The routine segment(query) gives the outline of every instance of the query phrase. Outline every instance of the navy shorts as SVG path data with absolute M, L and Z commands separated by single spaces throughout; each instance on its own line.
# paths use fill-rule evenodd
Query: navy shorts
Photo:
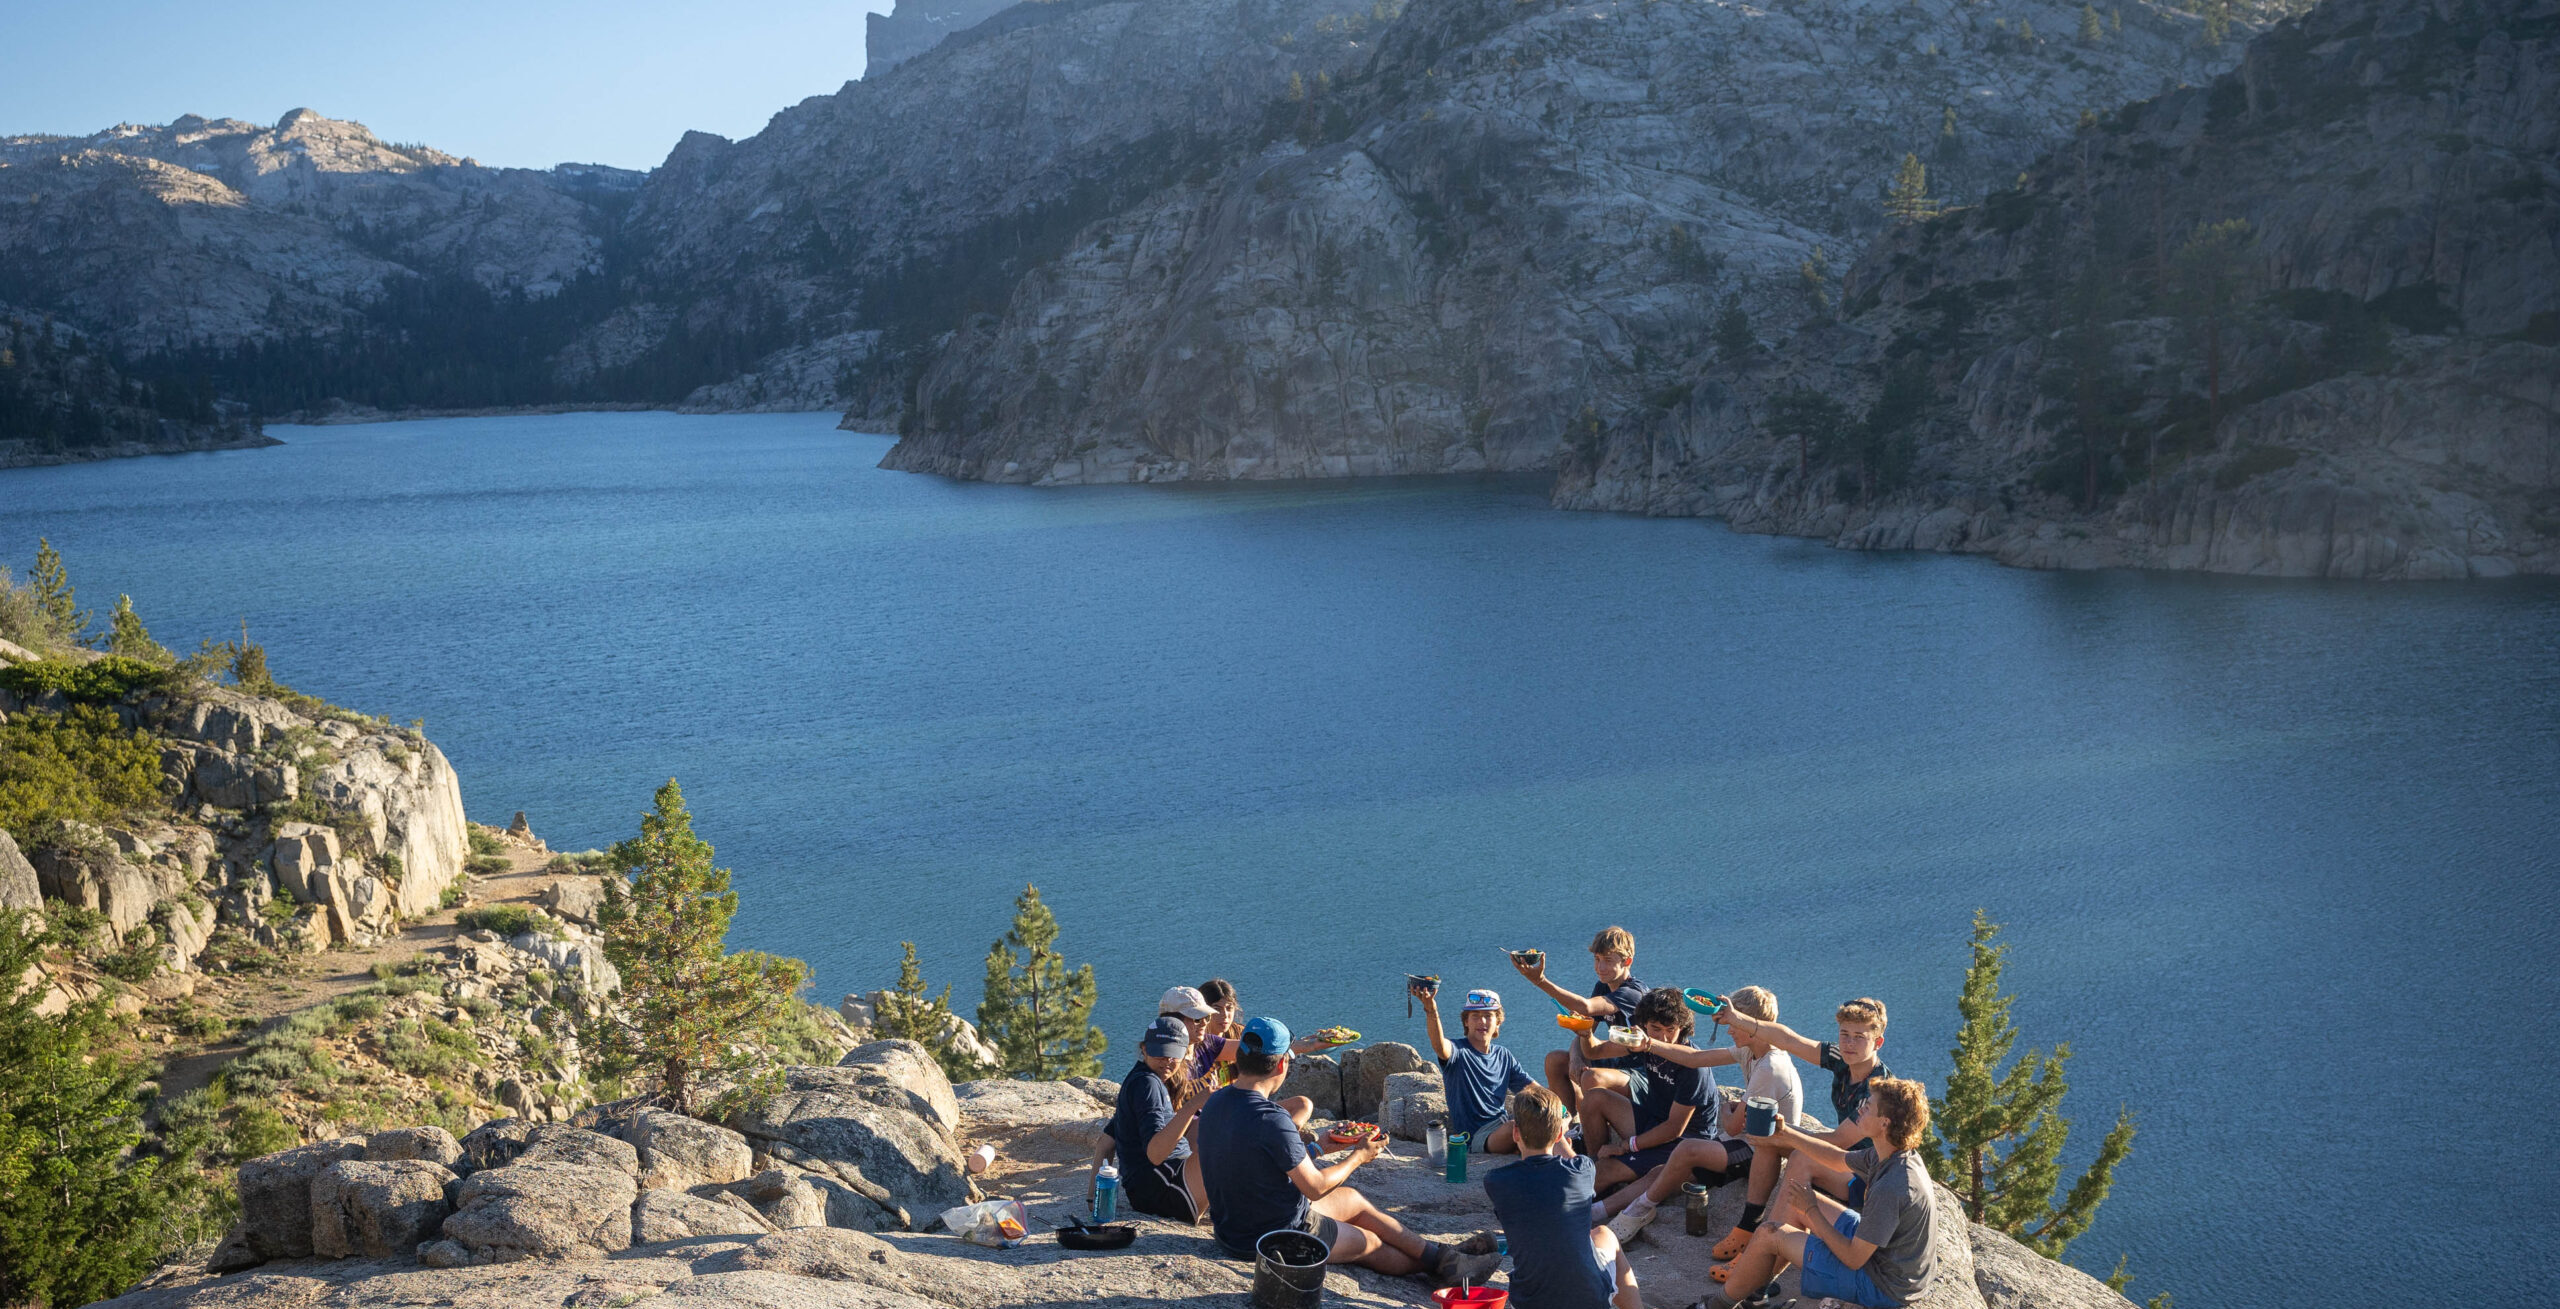
M 1809 1233 L 1805 1239 L 1805 1257 L 1800 1269 L 1801 1286 L 1800 1297 L 1809 1299 L 1826 1297 L 1871 1309 L 1897 1309 L 1901 1303 L 1889 1296 L 1863 1271 L 1846 1267 L 1818 1236 Z M 1860 1216 L 1854 1212 L 1844 1212 L 1835 1220 L 1834 1230 L 1844 1237 L 1855 1238 Z

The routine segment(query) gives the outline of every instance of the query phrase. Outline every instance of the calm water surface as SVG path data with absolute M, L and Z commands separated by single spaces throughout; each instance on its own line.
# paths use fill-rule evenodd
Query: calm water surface
M 2102 1272 L 2130 1251 L 2139 1293 L 2244 1309 L 2357 1298 L 2389 1279 L 2491 1304 L 2547 1299 L 2545 1260 L 2516 1258 L 2560 1224 L 2546 1071 L 2560 1061 L 2553 946 L 2560 823 L 2560 588 L 2538 582 L 2407 586 L 2016 572 L 1961 558 L 1853 554 L 1696 523 L 1549 512 L 1538 486 L 1506 481 L 1028 491 L 876 471 L 886 439 L 833 432 L 827 417 L 612 414 L 282 430 L 283 448 L 0 473 L 0 557 L 22 568 L 44 533 L 101 611 L 122 590 L 169 645 L 250 627 L 285 681 L 338 702 L 428 724 L 483 822 L 523 809 L 557 849 L 628 836 L 654 785 L 675 774 L 744 895 L 732 941 L 808 958 L 825 997 L 889 983 L 902 938 L 966 1004 L 1020 885 L 1036 881 L 1101 979 L 1116 1076 L 1161 987 L 1229 975 L 1253 1009 L 1418 1042 L 1398 993 L 1407 969 L 1506 989 L 1524 1054 L 1556 1035 L 1495 947 L 1542 944 L 1571 966 L 1597 926 L 1626 922 L 1651 983 L 1772 986 L 1793 1023 L 1819 1031 L 1837 1000 L 1868 993 L 1891 1005 L 1890 1063 L 1940 1082 L 1973 908 L 2007 922 L 2017 1020 L 2031 1043 L 2070 1041 L 2081 1158 L 2122 1103 L 2143 1132 L 2077 1262 Z M 2513 1160 L 2453 1165 L 2469 1140 L 2523 1149 Z

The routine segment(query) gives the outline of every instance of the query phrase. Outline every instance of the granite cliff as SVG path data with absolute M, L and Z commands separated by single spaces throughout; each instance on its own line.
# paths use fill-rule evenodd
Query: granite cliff
M 874 12 L 866 15 L 864 78 L 874 77 L 933 47 L 949 36 L 974 25 L 1010 6 L 1015 0 L 898 0 L 889 13 Z
M 1770 326 L 1798 311 L 1806 266 L 1839 268 L 1883 223 L 1879 192 L 1907 153 L 1933 159 L 1939 196 L 1976 196 L 2012 177 L 2090 109 L 2111 107 L 2226 67 L 2237 49 L 2203 43 L 2200 19 L 2159 4 L 2096 13 L 2087 43 L 2066 39 L 2085 12 L 2077 2 L 1980 6 L 1948 0 L 1764 8 L 1739 4 L 1414 2 L 1351 77 L 1297 86 L 1256 148 L 1207 175 L 1185 178 L 1082 232 L 1064 254 L 1017 285 L 1001 313 L 970 317 L 924 367 L 889 466 L 976 478 L 1045 483 L 1555 468 L 1568 442 L 1628 423 L 1685 381 L 1728 305 Z
M 1084 1166 L 1118 1088 L 1108 1081 L 949 1083 L 920 1045 L 890 1039 L 856 1046 L 835 1063 L 785 1069 L 783 1091 L 761 1106 L 714 1123 L 633 1101 L 599 1105 L 551 1126 L 512 1117 L 482 1124 L 459 1139 L 437 1128 L 395 1129 L 314 1143 L 242 1164 L 240 1223 L 210 1256 L 172 1266 L 109 1305 L 117 1309 L 272 1309 L 452 1303 L 492 1306 L 613 1306 L 644 1300 L 785 1309 L 989 1309 L 1071 1303 L 1129 1307 L 1243 1299 L 1252 1267 L 1218 1255 L 1205 1230 L 1143 1217 L 1128 1251 L 1076 1254 L 1050 1234 L 1084 1209 Z M 1939 1191 L 1935 1284 L 1913 1309 L 2129 1309 L 2129 1302 L 2094 1278 L 1976 1225 Z M 1426 1236 L 1458 1242 L 1495 1224 L 1481 1186 L 1448 1183 L 1408 1138 L 1356 1174 L 1362 1193 Z M 1683 1235 L 1677 1209 L 1666 1209 L 1630 1251 L 1649 1306 L 1686 1305 L 1706 1291 L 1709 1240 Z M 1389 1075 L 1376 1098 L 1348 1099 L 1331 1059 L 1305 1074 L 1323 1116 L 1378 1116 L 1407 1101 L 1438 1102 L 1437 1074 Z M 967 1244 L 940 1227 L 942 1211 L 985 1195 L 1023 1203 L 1032 1235 L 1013 1249 Z M 1325 1274 L 1326 1300 L 1363 1309 L 1428 1304 L 1419 1282 L 1339 1267 Z M 1421 1064 L 1411 1048 L 1386 1043 L 1350 1053 L 1361 1063 Z M 1726 1226 L 1740 1213 L 1742 1186 L 1733 1183 L 1714 1196 L 1715 1217 Z M 963 1162 L 978 1143 L 997 1148 L 992 1170 L 972 1177 Z
M 2256 39 L 2235 71 L 2094 120 L 1985 202 L 1890 231 L 1844 279 L 1845 318 L 1808 323 L 1769 351 L 1691 371 L 1677 405 L 1612 425 L 1566 462 L 1555 496 L 1564 506 L 1720 516 L 1746 530 L 1800 533 L 1855 547 L 1963 550 L 2035 567 L 2143 566 L 2291 576 L 2430 578 L 2560 572 L 2560 7 L 2545 0 L 2334 0 Z M 1836 413 L 1803 403 L 1807 390 L 1845 401 Z

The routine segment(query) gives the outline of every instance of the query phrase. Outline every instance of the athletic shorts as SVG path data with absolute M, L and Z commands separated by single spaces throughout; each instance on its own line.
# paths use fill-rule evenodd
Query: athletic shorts
M 1124 1170 L 1122 1181 L 1125 1201 L 1131 1211 L 1183 1223 L 1193 1223 L 1196 1217 L 1183 1177 L 1184 1160 L 1176 1157 L 1159 1164 Z
M 1801 1283 L 1800 1298 L 1813 1299 L 1826 1297 L 1871 1309 L 1899 1309 L 1900 1302 L 1887 1295 L 1864 1271 L 1846 1267 L 1817 1235 L 1808 1234 L 1805 1240 L 1805 1257 L 1800 1269 Z M 1834 1230 L 1844 1237 L 1854 1238 L 1860 1217 L 1856 1212 L 1843 1212 L 1834 1223 Z
M 1482 1143 L 1486 1141 L 1494 1131 L 1503 1125 L 1512 1121 L 1511 1113 L 1507 1107 L 1490 1120 L 1479 1125 L 1468 1134 L 1470 1153 L 1483 1153 Z
M 1727 1157 L 1725 1168 L 1720 1172 L 1701 1167 L 1692 1169 L 1692 1180 L 1698 1184 L 1715 1187 L 1747 1176 L 1754 1153 L 1752 1146 L 1745 1140 L 1717 1138 L 1719 1144 L 1723 1146 Z

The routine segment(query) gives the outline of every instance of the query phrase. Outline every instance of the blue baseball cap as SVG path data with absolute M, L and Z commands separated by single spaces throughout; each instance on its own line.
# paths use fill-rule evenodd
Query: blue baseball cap
M 1293 1038 L 1289 1028 L 1278 1019 L 1266 1017 L 1256 1017 L 1245 1023 L 1241 1037 L 1240 1052 L 1247 1054 L 1287 1054 Z
M 1165 1014 L 1155 1019 L 1141 1040 L 1144 1055 L 1159 1057 L 1179 1056 L 1189 1047 L 1189 1031 L 1179 1018 Z

